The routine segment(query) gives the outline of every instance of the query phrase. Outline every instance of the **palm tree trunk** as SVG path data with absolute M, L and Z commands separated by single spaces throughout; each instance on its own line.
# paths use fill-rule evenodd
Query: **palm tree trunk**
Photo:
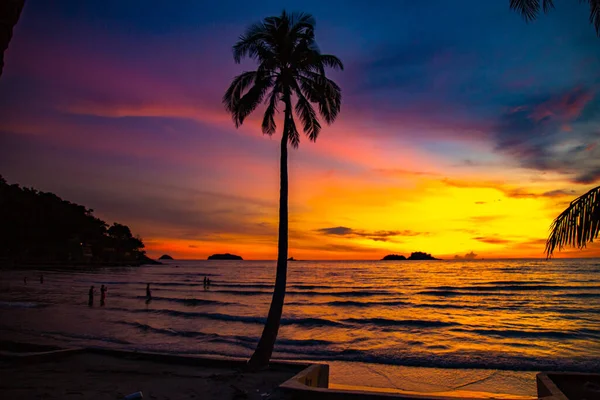
M 285 99 L 286 105 L 284 127 L 281 144 L 280 169 L 280 189 L 279 222 L 278 251 L 276 278 L 274 291 L 267 319 L 260 339 L 256 349 L 248 363 L 250 369 L 255 370 L 267 367 L 272 354 L 280 325 L 283 308 L 286 289 L 287 271 L 288 241 L 288 186 L 287 153 L 289 122 L 292 117 L 291 101 L 289 95 Z

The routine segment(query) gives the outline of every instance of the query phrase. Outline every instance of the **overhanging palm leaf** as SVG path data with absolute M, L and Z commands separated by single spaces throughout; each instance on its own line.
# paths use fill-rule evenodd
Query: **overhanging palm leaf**
M 288 144 L 295 148 L 299 146 L 300 136 L 294 117 L 294 113 L 302 124 L 303 131 L 311 141 L 315 141 L 321 131 L 319 113 L 328 125 L 334 122 L 341 109 L 341 88 L 327 77 L 325 72 L 327 68 L 342 70 L 344 65 L 336 56 L 321 54 L 315 40 L 315 20 L 311 15 L 300 13 L 289 14 L 284 11 L 280 16 L 265 18 L 262 22 L 251 25 L 233 47 L 233 57 L 236 64 L 246 57 L 258 62 L 258 70 L 245 72 L 234 78 L 222 99 L 225 108 L 231 115 L 236 127 L 242 125 L 246 117 L 263 102 L 266 106 L 262 122 L 262 134 L 272 135 L 277 129 L 275 117 L 279 110 L 278 105 L 283 104 L 283 132 L 281 141 L 279 230 L 277 268 L 275 288 L 266 323 L 258 345 L 249 362 L 251 368 L 261 368 L 269 362 L 278 332 L 284 301 L 286 284 L 288 239 L 288 193 L 287 152 Z M 313 106 L 318 106 L 318 114 Z
M 590 242 L 597 238 L 600 232 L 600 186 L 593 189 L 571 202 L 570 206 L 555 219 L 551 226 L 551 233 L 546 244 L 546 252 L 548 258 L 557 247 L 560 252 L 564 246 L 568 245 L 579 248 L 583 248 Z
M 527 22 L 536 19 L 541 9 L 545 13 L 554 8 L 554 0 L 510 0 L 510 8 L 519 12 L 524 17 Z M 600 36 L 600 0 L 579 0 L 580 3 L 586 2 L 589 3 L 590 11 L 590 15 L 589 19 L 590 23 L 594 25 L 597 35 Z

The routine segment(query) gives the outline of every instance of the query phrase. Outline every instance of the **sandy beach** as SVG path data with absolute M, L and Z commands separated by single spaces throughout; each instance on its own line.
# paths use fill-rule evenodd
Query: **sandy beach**
M 42 362 L 20 363 L 4 360 L 0 361 L 0 373 L 3 378 L 0 389 L 5 399 L 120 399 L 132 393 L 141 391 L 145 399 L 167 400 L 188 399 L 285 399 L 285 395 L 277 387 L 286 380 L 295 375 L 296 371 L 279 369 L 250 373 L 231 368 L 184 365 L 123 358 L 106 355 L 84 353 Z

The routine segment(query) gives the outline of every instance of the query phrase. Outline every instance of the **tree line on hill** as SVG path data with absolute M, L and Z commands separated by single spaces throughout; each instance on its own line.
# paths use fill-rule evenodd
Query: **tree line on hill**
M 52 193 L 44 192 L 31 188 L 21 187 L 17 184 L 9 184 L 0 174 L 0 261 L 21 264 L 53 264 L 136 265 L 153 261 L 145 257 L 144 244 L 140 238 L 133 236 L 129 227 L 118 223 L 111 225 L 93 215 L 93 210 L 65 200 Z

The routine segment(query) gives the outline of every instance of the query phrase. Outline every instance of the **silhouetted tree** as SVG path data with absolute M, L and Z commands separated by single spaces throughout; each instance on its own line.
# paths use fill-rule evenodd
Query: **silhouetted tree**
M 115 261 L 119 262 L 138 261 L 144 256 L 142 241 L 132 235 L 129 227 L 116 223 L 108 229 L 106 223 L 93 215 L 93 210 L 64 200 L 54 194 L 42 192 L 31 188 L 23 188 L 15 184 L 11 185 L 0 175 L 0 257 L 17 262 L 84 262 L 84 249 L 91 249 L 92 262 Z
M 569 207 L 565 210 L 556 218 L 551 226 L 551 232 L 546 244 L 546 252 L 548 258 L 557 247 L 560 251 L 565 245 L 570 245 L 581 249 L 585 247 L 588 242 L 593 242 L 598 236 L 600 232 L 600 185 L 571 202 Z
M 266 18 L 261 22 L 251 25 L 233 47 L 233 56 L 236 64 L 246 57 L 258 62 L 258 68 L 235 77 L 223 97 L 224 106 L 232 116 L 236 127 L 240 126 L 248 115 L 264 101 L 266 105 L 262 123 L 262 134 L 272 135 L 276 130 L 275 116 L 281 103 L 284 107 L 283 128 L 281 143 L 279 227 L 277 267 L 275 287 L 266 323 L 257 347 L 249 362 L 249 367 L 255 369 L 268 365 L 277 336 L 285 298 L 288 246 L 288 193 L 287 148 L 288 142 L 294 148 L 298 147 L 300 137 L 294 117 L 294 112 L 302 124 L 303 130 L 310 140 L 315 142 L 322 128 L 312 104 L 317 105 L 320 114 L 327 124 L 333 123 L 339 113 L 341 105 L 341 90 L 337 84 L 326 77 L 325 68 L 343 70 L 343 63 L 335 56 L 321 54 L 315 40 L 315 20 L 311 15 L 302 13 L 287 14 L 284 10 L 281 15 Z
M 4 63 L 4 53 L 8 47 L 13 33 L 13 28 L 18 21 L 25 2 L 25 0 L 2 0 L 0 3 L 0 77 L 2 74 Z
M 537 18 L 541 10 L 545 13 L 555 8 L 553 0 L 510 0 L 510 8 L 517 11 L 522 14 L 526 21 L 531 21 Z M 590 11 L 590 15 L 589 19 L 590 23 L 594 25 L 597 35 L 600 36 L 600 0 L 579 0 L 580 3 L 585 2 L 589 3 Z

